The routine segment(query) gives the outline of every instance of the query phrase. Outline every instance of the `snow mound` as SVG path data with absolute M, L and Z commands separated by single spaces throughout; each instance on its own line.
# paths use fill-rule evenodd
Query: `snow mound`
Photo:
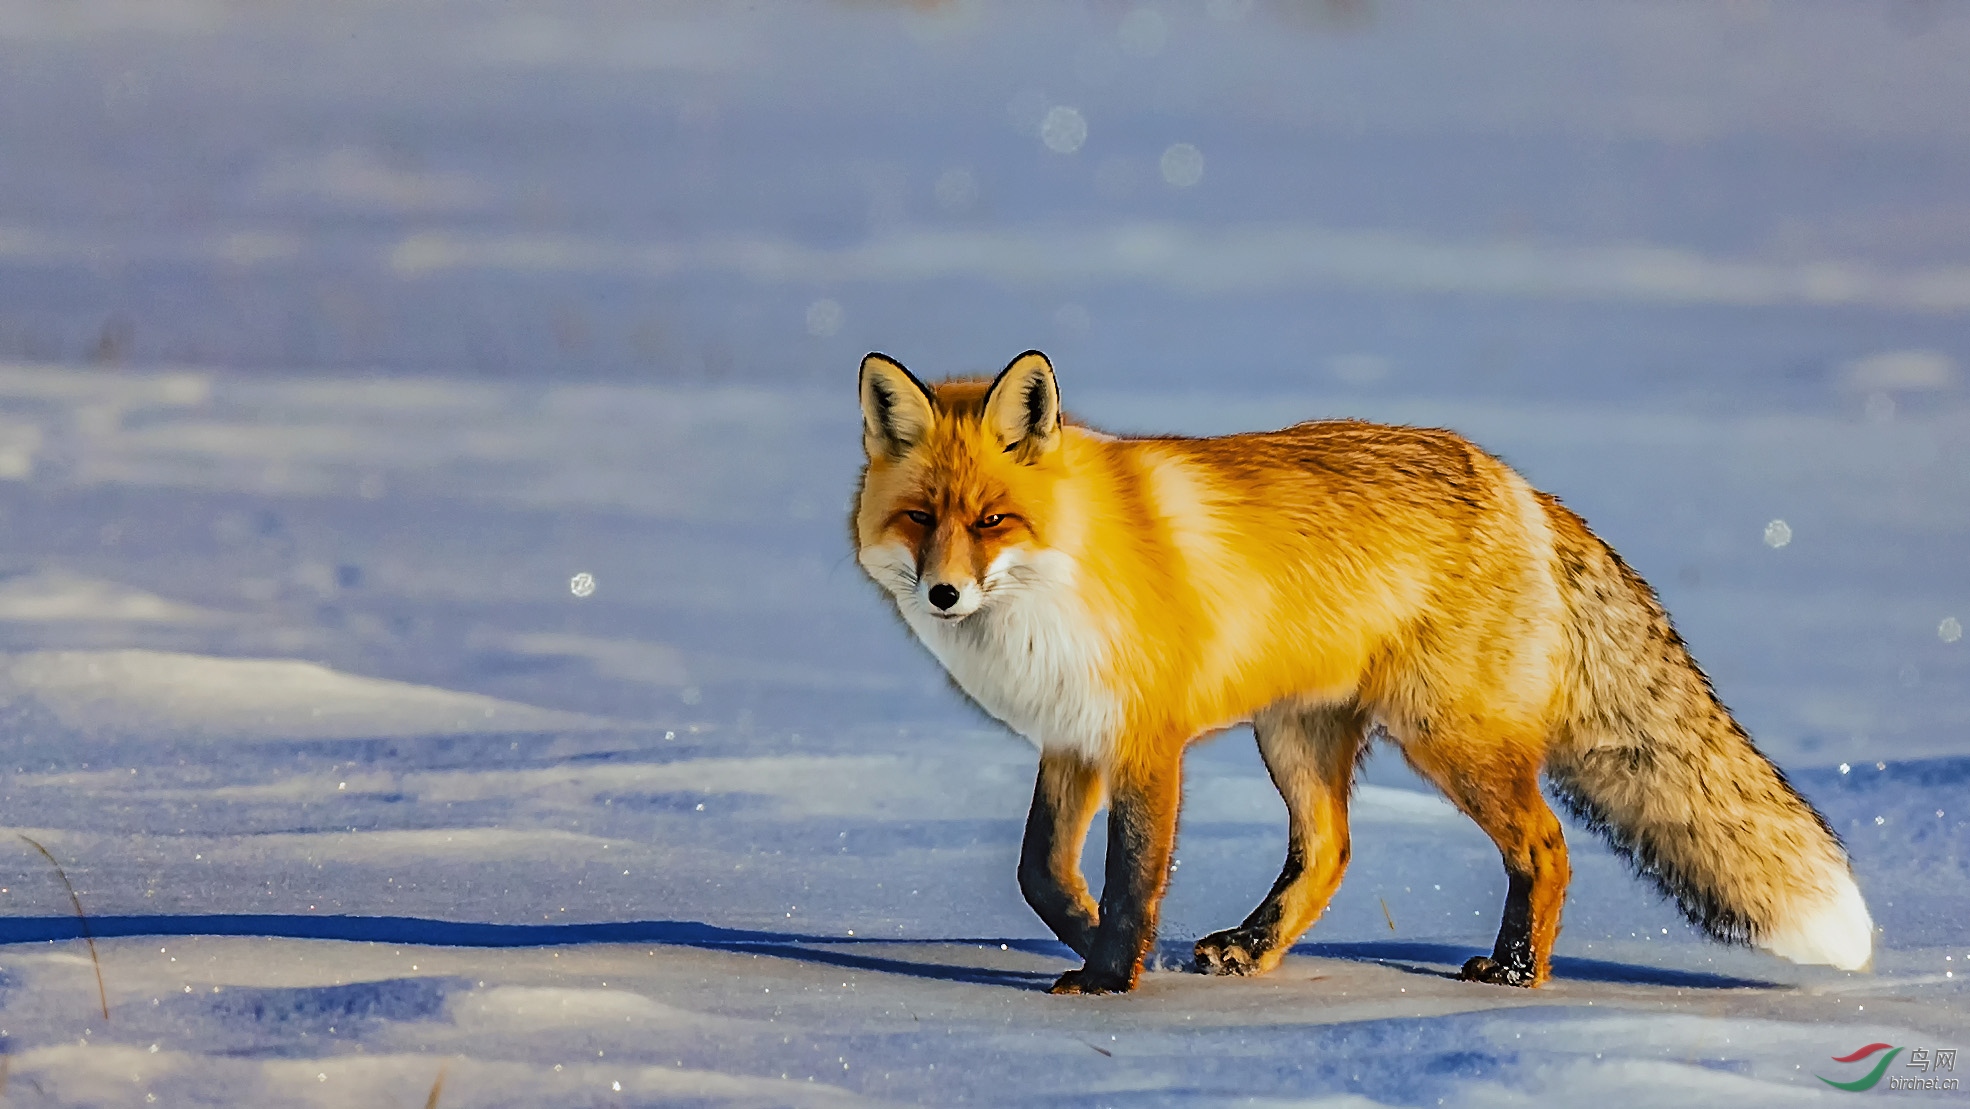
M 31 623 L 94 622 L 205 624 L 224 620 L 223 614 L 165 599 L 145 591 L 60 570 L 44 570 L 0 579 L 0 621 Z
M 218 740 L 375 738 L 593 729 L 607 724 L 598 718 L 409 683 L 355 676 L 301 660 L 222 658 L 176 652 L 133 650 L 42 651 L 0 656 L 0 703 L 36 705 L 67 727 L 89 732 L 175 734 Z

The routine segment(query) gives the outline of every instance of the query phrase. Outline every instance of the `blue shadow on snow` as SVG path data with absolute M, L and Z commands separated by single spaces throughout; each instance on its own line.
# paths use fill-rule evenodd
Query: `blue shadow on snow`
M 473 948 L 511 948 L 608 944 L 677 946 L 768 955 L 846 968 L 978 984 L 1026 987 L 1051 983 L 1056 974 L 927 963 L 830 949 L 863 944 L 955 943 L 1006 947 L 1036 954 L 1065 955 L 1068 949 L 1051 941 L 962 939 L 927 941 L 916 939 L 829 936 L 727 928 L 690 921 L 639 921 L 555 924 L 506 924 L 447 921 L 412 917 L 248 914 L 89 916 L 87 933 L 95 938 L 216 936 L 324 940 Z M 85 935 L 80 921 L 74 916 L 0 917 L 0 945 L 80 939 Z
M 1784 988 L 1780 984 L 1709 972 L 1672 969 L 1555 954 L 1551 962 L 1554 979 L 1668 987 L 1709 989 Z M 1470 956 L 1490 954 L 1486 951 L 1454 944 L 1390 941 L 1297 944 L 1291 950 L 1293 954 L 1348 960 L 1383 962 L 1398 966 L 1406 964 L 1436 964 L 1460 967 Z M 1438 974 L 1434 969 L 1414 967 L 1423 973 Z
M 772 955 L 799 961 L 924 978 L 1006 986 L 1049 984 L 1055 974 L 920 962 L 842 950 L 852 946 L 936 943 L 1004 947 L 1030 954 L 1071 958 L 1068 948 L 1054 941 L 1016 939 L 853 937 L 728 928 L 691 921 L 636 921 L 551 924 L 510 924 L 448 921 L 413 917 L 267 914 L 259 915 L 139 915 L 90 917 L 88 932 L 96 938 L 221 936 L 323 940 L 476 948 L 506 948 L 617 944 L 663 945 Z M 1707 972 L 1670 969 L 1558 955 L 1552 964 L 1556 978 L 1626 984 L 1705 989 L 1776 988 L 1772 983 Z M 1294 954 L 1353 961 L 1457 966 L 1479 950 L 1451 944 L 1382 941 L 1296 944 Z M 75 916 L 0 917 L 0 945 L 81 939 L 85 932 Z M 1411 967 L 1421 973 L 1440 973 L 1424 967 Z

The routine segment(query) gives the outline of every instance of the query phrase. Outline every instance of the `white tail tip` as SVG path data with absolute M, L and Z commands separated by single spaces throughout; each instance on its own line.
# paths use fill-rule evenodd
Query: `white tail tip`
M 1873 923 L 1859 891 L 1850 875 L 1841 872 L 1831 884 L 1830 892 L 1793 910 L 1770 931 L 1756 940 L 1756 945 L 1801 964 L 1826 964 L 1847 971 L 1867 970 L 1872 960 Z

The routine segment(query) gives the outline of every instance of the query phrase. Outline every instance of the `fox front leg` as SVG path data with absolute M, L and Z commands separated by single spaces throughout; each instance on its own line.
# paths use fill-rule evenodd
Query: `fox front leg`
M 1151 771 L 1128 767 L 1111 774 L 1107 854 L 1097 927 L 1083 967 L 1060 976 L 1049 992 L 1091 994 L 1126 992 L 1136 987 L 1143 958 L 1155 936 L 1159 905 L 1166 886 L 1175 836 L 1180 792 L 1180 761 Z
M 1098 768 L 1069 753 L 1047 752 L 1042 755 L 1024 835 L 1018 873 L 1019 884 L 1026 901 L 1061 941 L 1085 959 L 1092 948 L 1098 920 L 1096 904 L 1090 895 L 1080 866 L 1083 846 L 1091 821 L 1101 801 L 1101 777 Z

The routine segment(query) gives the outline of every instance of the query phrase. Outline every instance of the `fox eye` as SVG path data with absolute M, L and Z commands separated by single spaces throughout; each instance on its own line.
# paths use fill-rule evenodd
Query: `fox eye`
M 925 512 L 918 510 L 909 510 L 905 513 L 910 520 L 921 526 L 930 526 L 934 519 L 930 513 Z
M 981 518 L 977 523 L 980 528 L 988 529 L 996 527 L 1005 519 L 1004 514 L 991 514 Z

